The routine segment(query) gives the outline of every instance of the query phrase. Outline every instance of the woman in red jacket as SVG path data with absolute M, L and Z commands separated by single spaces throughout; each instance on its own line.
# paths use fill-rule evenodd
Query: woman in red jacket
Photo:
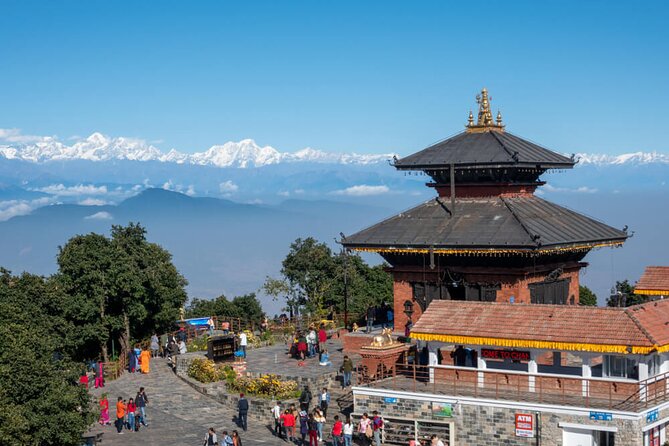
M 280 419 L 286 431 L 286 435 L 289 441 L 294 442 L 295 440 L 295 417 L 290 410 L 286 409 L 284 413 L 281 415 Z

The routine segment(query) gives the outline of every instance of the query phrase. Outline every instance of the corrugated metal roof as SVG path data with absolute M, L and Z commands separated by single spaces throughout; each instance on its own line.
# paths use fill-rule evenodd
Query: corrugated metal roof
M 527 166 L 547 168 L 571 168 L 575 164 L 571 159 L 512 134 L 507 132 L 492 132 L 474 133 L 464 132 L 433 145 L 423 150 L 396 161 L 395 167 L 401 170 L 406 170 L 441 167 L 447 167 L 451 164 L 461 167 L 484 166 Z
M 496 197 L 457 199 L 452 217 L 449 202 L 436 198 L 345 238 L 344 245 L 350 248 L 431 248 L 440 249 L 475 248 L 508 248 L 534 250 L 540 248 L 614 241 L 624 241 L 627 237 L 626 233 L 600 222 L 534 196 L 521 197 Z

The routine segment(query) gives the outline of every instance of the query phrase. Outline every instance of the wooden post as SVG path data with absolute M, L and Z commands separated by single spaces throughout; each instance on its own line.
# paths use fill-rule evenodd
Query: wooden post
M 455 201 L 455 180 L 454 169 L 454 165 L 453 162 L 450 166 L 450 184 L 451 206 L 451 215 L 452 217 L 454 213 Z

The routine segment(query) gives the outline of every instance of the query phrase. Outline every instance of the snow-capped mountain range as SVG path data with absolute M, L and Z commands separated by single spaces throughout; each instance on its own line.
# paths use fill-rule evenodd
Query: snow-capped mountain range
M 37 163 L 74 160 L 103 161 L 120 160 L 143 161 L 157 161 L 171 163 L 223 167 L 251 168 L 290 162 L 305 162 L 329 164 L 355 164 L 364 165 L 380 163 L 391 159 L 396 154 L 372 154 L 336 153 L 307 148 L 294 152 L 281 152 L 270 146 L 259 146 L 254 140 L 249 139 L 212 146 L 208 150 L 191 154 L 180 152 L 174 149 L 165 152 L 141 139 L 122 137 L 110 137 L 97 132 L 86 138 L 78 140 L 69 145 L 54 137 L 30 137 L 29 141 L 5 139 L 4 144 L 0 134 L 0 158 L 15 159 Z M 576 154 L 579 161 L 578 165 L 624 165 L 669 164 L 669 154 L 654 152 L 637 152 L 619 155 L 590 154 L 584 153 Z
M 82 160 L 95 161 L 125 160 L 140 161 L 154 161 L 222 167 L 250 168 L 288 162 L 305 162 L 347 164 L 372 164 L 386 161 L 392 158 L 394 154 L 351 154 L 326 152 L 310 148 L 306 148 L 295 152 L 281 152 L 270 146 L 259 146 L 253 139 L 245 139 L 238 142 L 228 142 L 222 145 L 214 145 L 205 151 L 188 154 L 173 149 L 166 153 L 141 139 L 120 137 L 110 137 L 97 132 L 68 146 L 54 137 L 43 137 L 36 141 L 25 143 L 0 144 L 0 157 L 15 159 L 38 163 L 53 161 Z

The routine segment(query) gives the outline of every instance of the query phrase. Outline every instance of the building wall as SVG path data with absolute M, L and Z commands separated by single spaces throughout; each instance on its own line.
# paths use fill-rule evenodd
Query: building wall
M 455 405 L 452 420 L 454 424 L 454 444 L 458 446 L 465 445 L 510 446 L 533 446 L 537 444 L 537 438 L 516 437 L 515 432 L 515 414 L 526 413 L 536 414 L 538 412 L 490 405 L 475 405 L 460 403 Z M 615 435 L 615 446 L 638 446 L 643 444 L 643 439 L 640 421 L 619 418 L 608 421 L 591 421 L 588 415 L 575 415 L 545 411 L 535 418 L 535 435 L 539 435 L 539 443 L 543 446 L 565 446 L 562 441 L 563 429 L 559 427 L 559 423 L 570 423 L 586 425 L 592 425 L 593 429 L 602 426 L 617 427 L 618 431 Z M 359 414 L 376 410 L 384 416 L 406 418 L 421 420 L 434 420 L 432 413 L 432 403 L 427 396 L 408 398 L 396 398 L 396 402 L 389 403 L 380 396 L 362 395 L 354 391 L 354 413 Z M 540 426 L 537 432 L 536 425 Z
M 404 312 L 404 304 L 408 299 L 414 303 L 412 321 L 416 322 L 422 313 L 420 306 L 413 299 L 413 291 L 411 283 L 434 280 L 436 276 L 433 272 L 426 274 L 421 272 L 392 271 L 393 277 L 394 309 L 394 331 L 403 332 L 408 319 Z M 512 296 L 515 303 L 530 303 L 530 295 L 529 284 L 543 281 L 546 277 L 546 273 L 522 275 L 506 275 L 478 274 L 464 274 L 465 281 L 501 283 L 501 289 L 497 291 L 497 302 L 509 302 Z M 564 271 L 559 279 L 570 279 L 569 290 L 569 299 L 574 296 L 574 304 L 579 304 L 579 268 L 569 268 Z

